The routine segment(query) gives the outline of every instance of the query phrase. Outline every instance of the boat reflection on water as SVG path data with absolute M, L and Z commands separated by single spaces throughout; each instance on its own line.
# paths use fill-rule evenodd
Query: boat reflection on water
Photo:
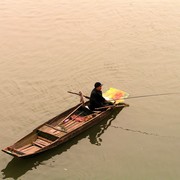
M 55 148 L 43 153 L 32 157 L 21 159 L 17 158 L 13 158 L 1 172 L 3 175 L 3 179 L 10 178 L 16 179 L 20 177 L 29 171 L 35 169 L 41 164 L 43 164 L 43 161 L 46 161 L 56 155 L 59 155 L 66 151 L 70 149 L 73 145 L 78 144 L 79 141 L 84 138 L 88 138 L 89 139 L 91 144 L 92 144 L 100 146 L 102 142 L 101 135 L 105 132 L 122 109 L 118 108 L 117 108 L 107 117 L 102 121 L 98 124 L 92 127 L 86 131 L 77 136 L 61 145 Z
M 109 128 L 107 127 L 111 126 L 112 121 L 113 121 L 122 109 L 118 109 L 120 108 L 116 109 L 104 120 L 96 126 L 90 130 L 90 131 L 88 135 L 90 136 L 88 137 L 92 145 L 93 144 L 100 146 L 102 142 L 102 139 L 99 137 Z

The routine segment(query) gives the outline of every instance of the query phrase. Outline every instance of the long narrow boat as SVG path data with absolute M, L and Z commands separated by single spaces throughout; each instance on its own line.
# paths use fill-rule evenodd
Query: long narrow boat
M 10 146 L 3 149 L 2 151 L 13 156 L 21 158 L 30 156 L 35 155 L 55 147 L 67 141 L 77 135 L 101 121 L 110 114 L 113 110 L 117 108 L 121 108 L 121 109 L 126 106 L 128 105 L 124 103 L 123 103 L 112 106 L 106 107 L 108 108 L 103 111 L 92 111 L 87 108 L 89 101 L 88 101 L 83 104 L 84 103 L 81 103 L 71 108 L 55 117 L 44 123 L 32 131 L 32 132 L 21 139 L 14 144 Z

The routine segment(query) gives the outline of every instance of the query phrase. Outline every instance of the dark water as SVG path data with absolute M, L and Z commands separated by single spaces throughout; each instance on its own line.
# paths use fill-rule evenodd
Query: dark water
M 157 1 L 153 0 L 145 1 L 140 0 L 88 1 L 61 1 L 55 0 L 49 1 L 5 0 L 0 3 L 0 105 L 1 129 L 0 133 L 1 149 L 13 143 L 28 133 L 40 124 L 79 102 L 79 98 L 66 92 L 69 90 L 77 92 L 81 90 L 84 94 L 89 95 L 95 81 L 101 81 L 104 85 L 102 91 L 106 91 L 110 86 L 127 91 L 132 96 L 139 96 L 169 93 L 180 93 L 180 2 L 176 0 L 161 0 Z M 179 168 L 180 164 L 179 156 L 180 146 L 180 94 L 169 94 L 165 95 L 144 97 L 125 100 L 131 105 L 120 112 L 115 112 L 103 122 L 65 144 L 39 156 L 23 160 L 14 159 L 8 155 L 0 152 L 0 179 L 54 179 L 77 179 L 98 179 L 155 180 L 175 180 L 180 178 Z

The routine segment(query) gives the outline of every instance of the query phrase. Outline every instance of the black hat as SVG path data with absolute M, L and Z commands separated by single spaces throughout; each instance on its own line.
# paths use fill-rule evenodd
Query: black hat
M 104 84 L 99 83 L 101 82 L 96 82 L 94 85 L 95 89 L 96 88 L 103 85 Z

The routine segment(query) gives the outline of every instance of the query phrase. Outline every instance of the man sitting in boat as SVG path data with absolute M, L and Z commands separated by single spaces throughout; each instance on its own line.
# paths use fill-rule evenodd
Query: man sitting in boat
M 102 95 L 102 84 L 100 82 L 96 82 L 94 85 L 94 88 L 91 93 L 90 98 L 90 104 L 89 106 L 90 110 L 94 111 L 96 108 L 102 107 L 108 104 L 109 102 L 108 103 Z

